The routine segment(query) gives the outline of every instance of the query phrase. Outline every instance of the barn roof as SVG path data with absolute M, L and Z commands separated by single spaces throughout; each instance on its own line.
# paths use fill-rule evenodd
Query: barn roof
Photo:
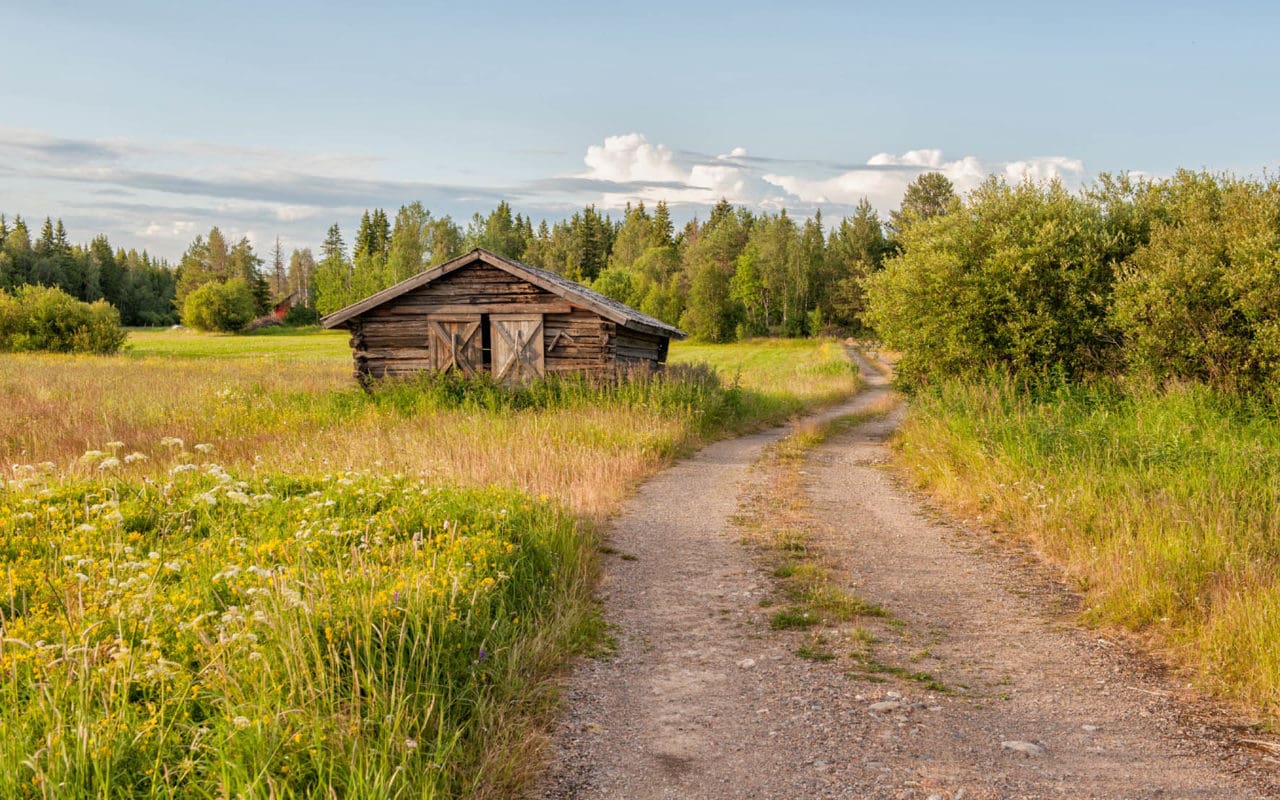
M 352 319 L 468 265 L 479 261 L 507 272 L 568 300 L 573 304 L 592 311 L 622 326 L 643 332 L 671 338 L 683 339 L 686 335 L 683 331 L 557 274 L 505 257 L 484 249 L 477 248 L 466 254 L 414 276 L 322 318 L 320 323 L 327 328 L 338 328 Z

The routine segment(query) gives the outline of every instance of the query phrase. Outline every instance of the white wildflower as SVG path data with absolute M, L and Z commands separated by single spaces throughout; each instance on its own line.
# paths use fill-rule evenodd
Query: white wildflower
M 118 458 L 112 457 L 108 457 L 101 462 L 98 466 L 99 471 L 104 471 L 114 469 L 120 466 L 121 462 Z
M 126 455 L 123 460 L 125 464 L 132 464 L 141 461 L 147 460 L 148 457 L 143 453 L 135 451 Z
M 170 471 L 171 476 L 187 472 L 195 471 L 198 467 L 192 464 L 180 464 L 173 467 Z
M 87 450 L 81 457 L 81 461 L 93 461 L 106 455 L 103 451 L 97 450 Z
M 247 717 L 241 716 L 237 716 L 232 719 L 232 724 L 238 729 L 244 729 L 250 726 L 251 722 Z
M 182 439 L 177 437 L 165 437 L 160 440 L 160 445 L 168 448 L 181 449 L 184 447 L 184 443 Z
M 195 450 L 201 453 L 210 453 L 214 450 L 214 446 L 211 444 L 203 443 L 199 443 L 194 446 Z
M 125 446 L 123 442 L 117 441 L 112 441 L 106 443 L 105 447 L 113 451 L 123 448 Z

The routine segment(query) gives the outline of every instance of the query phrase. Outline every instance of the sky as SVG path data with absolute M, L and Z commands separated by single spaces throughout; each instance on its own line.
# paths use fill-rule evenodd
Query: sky
M 1181 167 L 1259 175 L 1280 165 L 1280 4 L 1255 2 L 959 3 L 573 2 L 508 3 L 152 2 L 0 2 L 0 213 L 62 218 L 74 242 L 106 232 L 113 243 L 176 259 L 196 235 L 216 224 L 233 237 L 249 236 L 261 253 L 279 236 L 286 248 L 318 245 L 334 221 L 350 235 L 364 208 L 394 208 L 415 200 L 462 223 L 503 200 L 536 219 L 557 220 L 590 203 L 609 211 L 631 202 L 667 200 L 678 220 L 701 214 L 720 197 L 756 209 L 840 218 L 864 196 L 884 214 L 896 206 L 907 183 L 923 171 L 940 170 L 965 192 L 993 173 L 1011 180 L 1058 178 L 1076 188 L 1103 171 L 1166 175 Z

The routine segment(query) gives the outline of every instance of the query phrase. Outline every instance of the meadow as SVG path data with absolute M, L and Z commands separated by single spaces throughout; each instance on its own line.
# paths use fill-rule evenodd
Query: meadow
M 853 392 L 857 380 L 839 344 L 818 340 L 675 348 L 667 375 L 612 384 L 566 380 L 514 392 L 440 376 L 362 391 L 353 384 L 345 335 L 316 332 L 226 337 L 170 331 L 132 333 L 125 353 L 116 357 L 0 355 L 0 458 L 8 467 L 0 504 L 0 797 L 408 797 L 509 796 L 535 758 L 556 670 L 568 654 L 590 648 L 600 632 L 591 597 L 599 527 L 639 480 L 708 439 L 778 421 Z
M 1280 491 L 1280 423 L 1268 402 L 1189 383 L 1160 389 L 1138 382 L 1107 382 L 1030 392 L 1001 377 L 982 381 L 948 380 L 915 396 L 898 442 L 901 460 L 921 482 L 961 515 L 979 518 L 1009 535 L 1029 540 L 1046 558 L 1063 566 L 1084 596 L 1086 621 L 1126 629 L 1190 673 L 1204 689 L 1235 700 L 1251 715 L 1274 719 L 1280 712 Z

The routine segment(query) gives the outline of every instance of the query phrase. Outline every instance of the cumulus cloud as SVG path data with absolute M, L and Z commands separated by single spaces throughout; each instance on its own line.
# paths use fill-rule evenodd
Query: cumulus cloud
M 643 134 L 630 133 L 607 137 L 602 145 L 590 145 L 583 160 L 589 170 L 584 177 L 600 180 L 619 182 L 680 182 L 687 179 L 688 173 L 675 165 L 672 151 L 663 144 L 651 145 Z
M 1081 160 L 1057 156 L 1052 156 L 1011 162 L 1005 165 L 1004 172 L 1005 177 L 1012 182 L 1031 181 L 1041 181 L 1053 179 L 1065 180 L 1076 180 L 1084 174 L 1084 165 Z
M 1061 156 L 1041 157 L 1002 163 L 987 164 L 973 155 L 947 161 L 940 149 L 918 149 L 899 154 L 879 153 L 869 158 L 865 165 L 849 168 L 834 176 L 817 178 L 771 173 L 762 176 L 764 181 L 780 188 L 793 197 L 810 203 L 848 205 L 856 204 L 864 198 L 882 212 L 897 207 L 908 184 L 923 172 L 938 172 L 946 176 L 960 194 L 974 190 L 989 174 L 1000 174 L 1012 182 L 1053 179 L 1077 180 L 1084 175 L 1084 165 L 1080 160 Z
M 639 132 L 606 137 L 603 144 L 589 146 L 583 161 L 588 170 L 576 178 L 626 185 L 604 190 L 596 202 L 606 208 L 622 207 L 626 202 L 665 200 L 674 204 L 711 204 L 723 197 L 735 202 L 750 202 L 748 170 L 734 161 L 748 155 L 744 147 L 735 147 L 730 153 L 697 163 L 689 163 L 687 158 L 678 159 L 677 154 L 665 145 L 651 143 Z

